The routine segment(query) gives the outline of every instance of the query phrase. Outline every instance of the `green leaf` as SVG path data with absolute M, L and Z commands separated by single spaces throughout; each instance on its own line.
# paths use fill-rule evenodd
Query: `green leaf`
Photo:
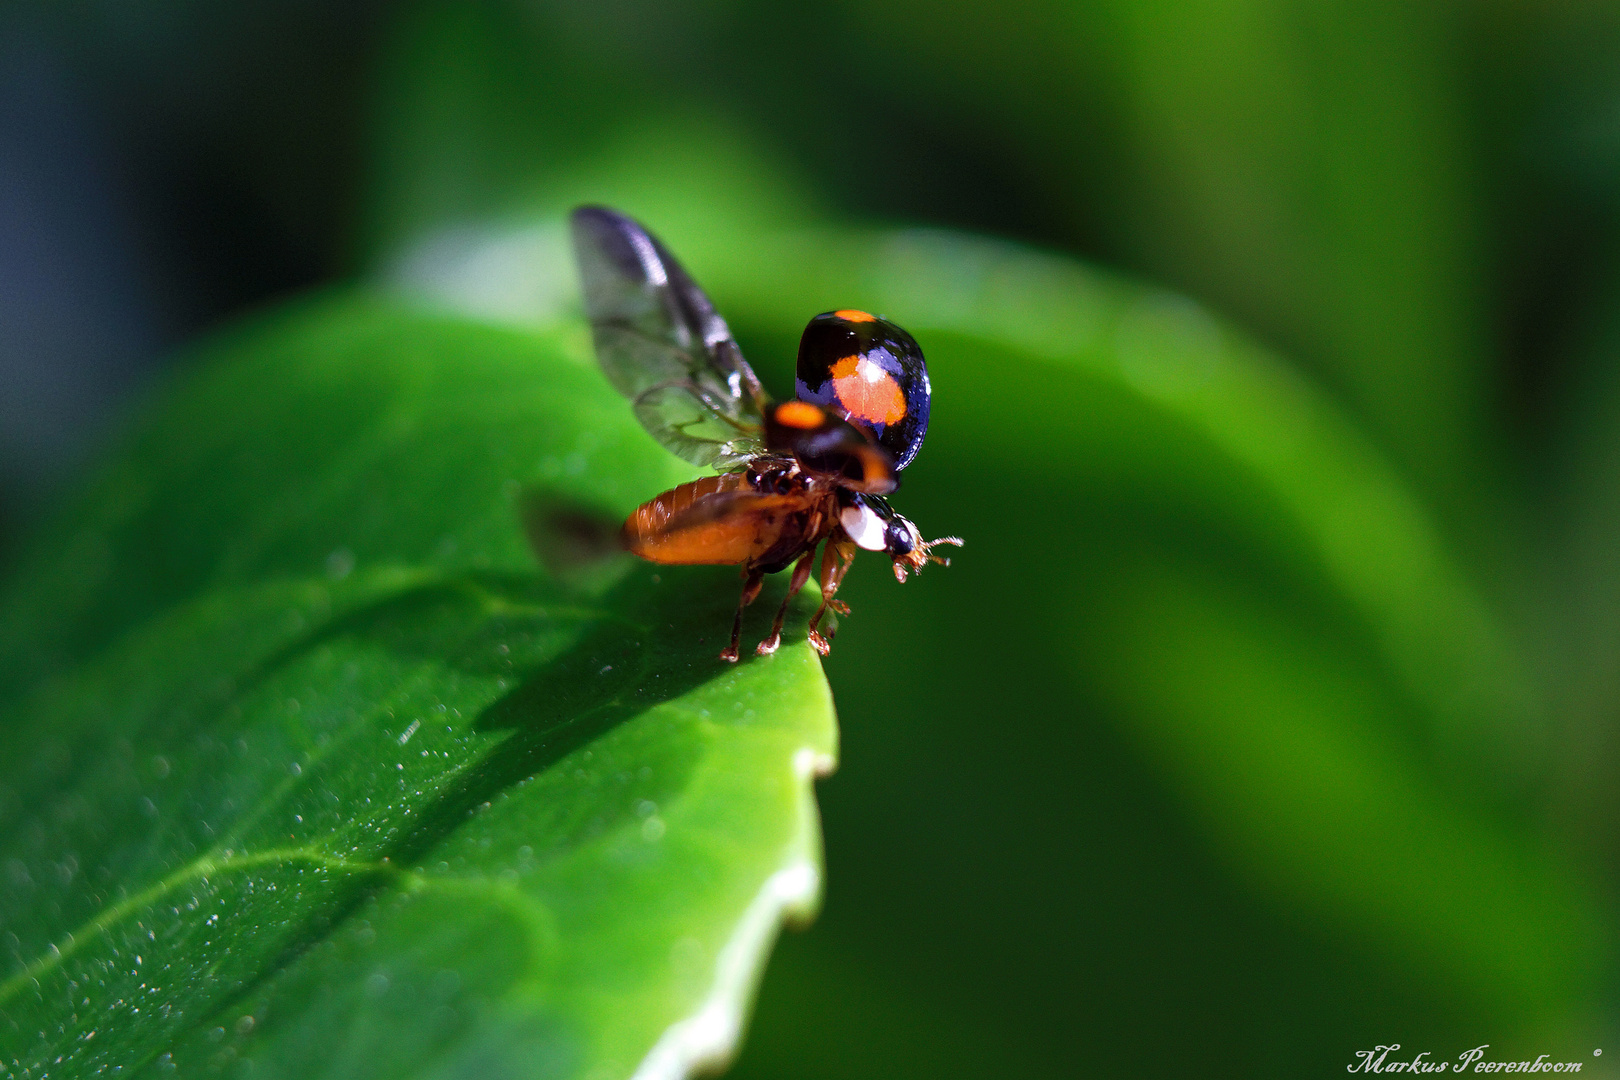
M 829 695 L 797 609 L 781 653 L 732 667 L 717 660 L 735 600 L 735 576 L 725 568 L 656 569 L 626 558 L 573 572 L 538 570 L 524 526 L 544 545 L 547 505 L 613 524 L 635 504 L 692 473 L 648 439 L 596 370 L 577 323 L 542 333 L 495 329 L 363 294 L 325 298 L 234 332 L 197 355 L 79 506 L 42 540 L 0 597 L 0 1060 L 14 1077 L 81 1076 L 151 1064 L 192 1076 L 252 1061 L 256 1075 L 315 1076 L 675 1076 L 730 1054 L 764 952 L 784 914 L 807 915 L 819 896 L 819 834 L 809 780 L 830 767 L 836 739 Z

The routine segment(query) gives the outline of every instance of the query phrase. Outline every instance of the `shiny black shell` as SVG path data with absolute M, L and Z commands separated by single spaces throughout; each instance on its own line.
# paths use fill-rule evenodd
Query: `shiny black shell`
M 910 334 L 890 321 L 860 311 L 842 310 L 816 315 L 803 332 L 798 355 L 796 389 L 799 400 L 817 404 L 867 429 L 894 458 L 896 469 L 904 468 L 916 455 L 926 434 L 932 392 L 922 351 Z

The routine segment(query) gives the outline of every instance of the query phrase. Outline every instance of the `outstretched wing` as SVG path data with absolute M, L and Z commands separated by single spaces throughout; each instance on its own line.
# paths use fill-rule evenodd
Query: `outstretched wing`
M 621 534 L 626 548 L 640 557 L 662 564 L 736 564 L 755 559 L 773 548 L 781 540 L 783 528 L 792 517 L 812 509 L 815 501 L 801 492 L 783 494 L 754 491 L 739 473 L 702 478 L 679 486 L 642 505 L 627 518 Z
M 726 471 L 760 452 L 763 400 L 761 385 L 710 300 L 656 238 L 632 219 L 603 207 L 588 206 L 575 209 L 571 219 L 574 247 L 599 363 L 612 384 L 631 401 L 638 419 L 661 444 L 689 462 Z

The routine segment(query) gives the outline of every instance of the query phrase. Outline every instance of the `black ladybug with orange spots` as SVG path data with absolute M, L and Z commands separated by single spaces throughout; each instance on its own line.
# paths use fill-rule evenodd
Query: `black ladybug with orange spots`
M 859 548 L 887 553 L 900 582 L 929 562 L 949 563 L 929 550 L 939 544 L 961 545 L 955 536 L 929 541 L 884 498 L 898 487 L 897 473 L 915 458 L 927 431 L 932 394 L 923 353 L 911 335 L 885 318 L 847 308 L 812 318 L 801 340 L 797 369 L 797 400 L 772 404 L 709 299 L 659 241 L 635 221 L 604 207 L 580 207 L 571 216 L 574 244 L 599 363 L 614 386 L 631 399 L 637 418 L 659 442 L 689 462 L 714 468 L 721 474 L 683 484 L 648 501 L 630 515 L 621 532 L 627 550 L 661 564 L 738 564 L 746 579 L 723 660 L 737 661 L 743 609 L 759 594 L 764 574 L 794 567 L 787 595 L 757 653 L 767 656 L 777 650 L 788 604 L 809 577 L 819 546 L 822 604 L 810 621 L 809 642 L 824 655 L 834 629 L 818 630 L 828 610 L 849 613 L 835 595 Z

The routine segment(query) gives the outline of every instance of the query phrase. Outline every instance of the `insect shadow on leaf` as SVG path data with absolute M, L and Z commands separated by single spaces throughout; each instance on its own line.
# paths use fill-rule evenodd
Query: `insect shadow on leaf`
M 528 485 L 519 495 L 518 512 L 521 525 L 537 560 L 551 578 L 568 587 L 588 588 L 614 565 L 626 551 L 621 530 L 622 515 L 562 491 L 539 485 Z

